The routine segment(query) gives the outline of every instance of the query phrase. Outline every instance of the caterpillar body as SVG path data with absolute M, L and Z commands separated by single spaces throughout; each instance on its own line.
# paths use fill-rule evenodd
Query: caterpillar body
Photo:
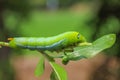
M 41 38 L 37 37 L 22 37 L 8 38 L 10 39 L 9 46 L 13 48 L 19 47 L 17 48 L 23 48 L 33 50 L 46 51 L 44 50 L 53 51 L 58 51 L 68 48 L 76 46 L 80 43 L 86 42 L 85 38 L 80 34 L 79 33 L 79 32 L 74 31 L 70 31 L 68 32 L 67 32 L 60 34 L 56 36 L 50 37 L 39 37 Z

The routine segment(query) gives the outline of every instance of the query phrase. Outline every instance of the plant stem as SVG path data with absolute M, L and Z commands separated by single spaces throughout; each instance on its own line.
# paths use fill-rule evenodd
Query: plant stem
M 56 61 L 45 52 L 41 51 L 43 52 L 40 51 L 45 58 L 49 61 L 55 62 Z
M 9 43 L 5 42 L 0 42 L 0 48 L 3 46 L 9 47 Z

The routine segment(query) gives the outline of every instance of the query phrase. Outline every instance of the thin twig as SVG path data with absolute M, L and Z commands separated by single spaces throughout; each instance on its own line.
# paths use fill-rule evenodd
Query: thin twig
M 44 51 L 40 51 L 38 52 L 42 53 L 43 56 L 49 61 L 54 61 L 52 62 L 56 61 L 45 52 Z
M 3 46 L 9 47 L 9 43 L 5 42 L 0 42 L 0 48 Z

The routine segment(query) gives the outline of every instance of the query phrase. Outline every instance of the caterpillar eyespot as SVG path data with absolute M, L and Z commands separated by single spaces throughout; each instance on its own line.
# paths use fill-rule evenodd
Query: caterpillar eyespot
M 46 51 L 44 50 L 53 51 L 59 51 L 63 49 L 70 48 L 72 45 L 73 47 L 78 46 L 73 44 L 77 44 L 81 43 L 86 42 L 85 38 L 80 34 L 79 33 L 79 32 L 74 31 L 70 31 L 68 32 L 67 32 L 60 34 L 56 36 L 48 37 L 22 37 L 8 38 L 9 41 L 10 39 L 9 46 L 14 48 L 18 47 L 19 48 L 23 48 L 33 50 Z

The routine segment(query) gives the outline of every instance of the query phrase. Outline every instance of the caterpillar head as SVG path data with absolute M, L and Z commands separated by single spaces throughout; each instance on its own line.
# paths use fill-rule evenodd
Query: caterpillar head
M 68 43 L 66 44 L 74 44 L 79 43 L 86 42 L 86 40 L 79 32 L 71 31 L 72 32 L 67 32 L 66 35 L 66 37 L 68 41 L 67 40 Z

